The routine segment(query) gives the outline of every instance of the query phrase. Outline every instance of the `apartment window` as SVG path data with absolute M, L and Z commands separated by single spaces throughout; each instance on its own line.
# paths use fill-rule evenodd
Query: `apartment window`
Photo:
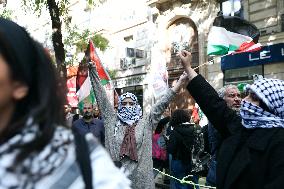
M 263 75 L 263 65 L 259 65 L 259 66 L 248 67 L 236 69 L 228 70 L 227 69 L 224 73 L 224 85 L 232 84 L 236 85 L 239 83 L 252 83 L 253 81 L 253 76 L 254 74 Z
M 241 18 L 244 18 L 243 12 L 243 8 L 242 5 L 241 0 L 228 0 L 223 2 L 222 3 L 222 11 L 224 16 L 237 16 Z
M 284 29 L 284 14 L 281 14 L 281 30 L 283 33 Z
M 135 57 L 135 50 L 136 49 L 132 48 L 127 47 L 126 50 L 126 57 Z

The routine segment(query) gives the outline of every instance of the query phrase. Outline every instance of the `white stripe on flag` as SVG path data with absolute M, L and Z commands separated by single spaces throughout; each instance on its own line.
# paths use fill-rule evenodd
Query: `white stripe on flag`
M 243 51 L 246 52 L 250 52 L 260 50 L 262 46 L 260 43 L 256 43 L 258 44 L 254 44 L 254 45 L 250 47 Z
M 80 88 L 76 94 L 77 94 L 79 102 L 86 98 L 86 97 L 90 95 L 91 87 L 91 83 L 89 75 L 88 76 Z
M 212 27 L 208 36 L 208 45 L 220 45 L 224 46 L 229 47 L 229 45 L 233 45 L 238 47 L 243 43 L 247 41 L 252 41 L 252 38 L 248 36 L 243 35 L 236 33 L 228 31 L 224 28 L 222 27 L 212 26 Z

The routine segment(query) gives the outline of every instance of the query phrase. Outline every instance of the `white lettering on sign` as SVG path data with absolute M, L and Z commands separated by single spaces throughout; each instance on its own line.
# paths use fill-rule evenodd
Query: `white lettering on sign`
M 259 58 L 254 58 L 250 57 L 253 55 L 251 54 L 249 54 L 249 61 L 252 61 L 259 60 Z
M 281 55 L 284 56 L 284 49 L 282 47 L 281 50 Z
M 113 81 L 114 86 L 117 88 L 121 88 L 129 86 L 142 85 L 143 85 L 143 81 L 145 78 L 144 74 L 143 76 L 139 76 L 127 78 L 119 79 Z
M 266 54 L 271 52 L 269 51 L 263 51 L 261 52 L 260 53 L 260 59 L 266 59 L 271 57 L 271 55 Z
M 249 61 L 255 61 L 261 59 L 266 59 L 271 58 L 270 51 L 263 51 L 259 53 L 259 57 L 252 57 L 252 54 L 249 54 Z M 284 53 L 284 51 L 282 48 L 283 52 L 281 53 Z

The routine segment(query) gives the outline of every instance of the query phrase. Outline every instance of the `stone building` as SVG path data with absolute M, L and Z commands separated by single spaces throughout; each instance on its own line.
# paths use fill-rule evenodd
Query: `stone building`
M 104 55 L 105 64 L 117 71 L 113 83 L 118 93 L 129 91 L 135 93 L 138 97 L 146 113 L 152 105 L 159 97 L 157 90 L 153 85 L 153 76 L 157 73 L 164 73 L 168 79 L 168 85 L 172 87 L 172 82 L 180 76 L 182 69 L 179 60 L 176 54 L 179 50 L 184 49 L 192 50 L 193 58 L 193 66 L 197 67 L 203 62 L 207 61 L 206 51 L 206 38 L 210 27 L 217 13 L 219 8 L 217 3 L 213 1 L 170 1 L 160 0 L 152 1 L 138 1 L 141 3 L 139 9 L 144 6 L 144 14 L 137 14 L 137 5 L 130 11 L 129 9 L 124 11 L 125 23 L 116 24 L 116 27 L 111 27 L 105 34 L 110 39 L 111 47 Z M 181 92 L 171 105 L 171 109 L 182 108 L 191 108 L 194 103 L 184 86 Z M 207 78 L 208 76 L 208 70 L 207 66 L 202 66 L 196 70 Z
M 169 86 L 182 72 L 182 70 L 179 58 L 175 54 L 182 49 L 190 50 L 193 57 L 192 63 L 193 67 L 196 67 L 196 71 L 208 78 L 209 72 L 209 66 L 205 65 L 198 68 L 199 66 L 207 61 L 206 50 L 206 40 L 211 25 L 219 9 L 218 4 L 214 1 L 194 1 L 180 0 L 176 1 L 156 0 L 146 1 L 151 8 L 152 18 L 151 22 L 155 23 L 159 35 L 163 34 L 163 37 L 157 38 L 157 40 L 163 40 L 163 42 L 155 41 L 154 44 L 161 44 L 153 47 L 154 48 L 161 48 L 165 55 L 167 68 L 169 77 Z M 171 109 L 182 108 L 192 108 L 194 102 L 190 97 L 184 86 L 184 88 L 171 105 Z
M 273 0 L 269 1 L 265 0 L 246 0 L 242 2 L 244 18 L 252 23 L 256 25 L 259 30 L 261 35 L 259 41 L 264 47 L 267 46 L 265 50 L 261 51 L 257 54 L 252 54 L 251 56 L 243 57 L 247 59 L 237 59 L 240 60 L 246 61 L 256 66 L 247 67 L 231 70 L 226 70 L 224 73 L 223 83 L 227 83 L 231 82 L 235 83 L 252 79 L 252 74 L 259 74 L 265 77 L 269 78 L 273 78 L 284 79 L 284 55 L 283 51 L 284 47 L 283 45 L 284 39 L 284 2 L 280 0 Z
M 176 56 L 176 52 L 182 49 L 187 49 L 191 51 L 193 55 L 193 65 L 200 74 L 201 74 L 217 89 L 226 84 L 251 83 L 253 74 L 259 74 L 266 77 L 284 79 L 284 66 L 283 62 L 284 52 L 283 46 L 284 30 L 283 1 L 279 0 L 263 1 L 265 0 L 232 0 L 228 1 L 208 0 L 147 0 L 146 3 L 149 9 L 147 15 L 138 23 L 129 25 L 112 34 L 116 40 L 120 39 L 125 46 L 122 50 L 126 54 L 123 56 L 118 56 L 115 61 L 118 66 L 115 82 L 115 86 L 122 91 L 132 91 L 137 94 L 143 102 L 143 106 L 146 111 L 157 98 L 152 98 L 156 91 L 152 86 L 151 73 L 162 71 L 166 67 L 168 74 L 168 82 L 169 86 L 182 72 L 181 66 L 179 60 Z M 226 9 L 233 4 L 239 2 L 240 8 L 239 15 L 257 26 L 262 34 L 259 41 L 265 48 L 257 54 L 248 54 L 240 59 L 236 55 L 236 61 L 245 62 L 245 66 L 236 66 L 232 69 L 221 70 L 221 62 L 220 58 L 211 58 L 206 55 L 207 45 L 207 38 L 214 19 L 219 11 L 228 12 Z M 194 102 L 184 88 L 182 91 L 171 105 L 172 109 L 181 108 L 191 108 Z M 209 59 L 214 61 L 214 65 L 204 65 Z M 137 52 L 144 55 L 137 58 Z
M 235 84 L 243 82 L 247 83 L 252 82 L 252 74 L 259 74 L 268 77 L 284 79 L 284 31 L 284 4 L 283 0 L 190 0 L 125 0 L 121 1 L 113 0 L 108 0 L 105 4 L 93 10 L 89 9 L 83 14 L 78 12 L 79 7 L 78 2 L 74 3 L 73 19 L 81 23 L 79 28 L 90 28 L 102 34 L 110 40 L 110 48 L 105 52 L 100 54 L 103 62 L 109 69 L 114 71 L 114 76 L 113 83 L 118 93 L 130 91 L 137 95 L 141 104 L 146 112 L 159 97 L 162 88 L 155 88 L 154 77 L 158 73 L 168 80 L 168 85 L 171 86 L 173 81 L 182 73 L 182 68 L 175 53 L 182 49 L 187 49 L 191 51 L 193 55 L 193 65 L 196 69 L 202 75 L 217 89 L 226 84 L 231 83 Z M 224 13 L 226 8 L 225 4 L 230 6 L 240 2 L 240 15 L 257 26 L 262 34 L 259 41 L 266 49 L 255 54 L 247 54 L 244 56 L 235 56 L 235 64 L 232 69 L 221 70 L 221 58 L 211 58 L 206 55 L 207 45 L 207 38 L 214 19 L 222 7 Z M 194 101 L 189 97 L 185 87 L 182 91 L 171 105 L 172 109 L 179 108 L 189 108 L 193 106 Z M 213 59 L 214 64 L 201 66 L 204 63 L 208 62 L 209 59 Z M 45 33 L 35 30 L 34 34 L 46 35 Z M 239 61 L 244 66 L 237 66 Z M 44 36 L 39 36 L 38 38 L 44 38 Z

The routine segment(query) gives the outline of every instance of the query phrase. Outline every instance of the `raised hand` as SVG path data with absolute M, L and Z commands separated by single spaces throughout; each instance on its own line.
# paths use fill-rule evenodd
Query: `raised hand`
M 189 81 L 190 81 L 195 77 L 197 76 L 197 73 L 191 68 L 192 56 L 190 52 L 183 50 L 179 53 L 179 55 L 181 59 L 181 63 L 185 70 L 185 71 L 187 74 Z
M 183 72 L 183 73 L 176 82 L 173 83 L 174 85 L 172 89 L 176 92 L 177 92 L 181 89 L 182 85 L 186 83 L 188 81 L 188 77 L 186 72 Z
M 185 71 L 189 68 L 191 68 L 192 57 L 191 53 L 185 50 L 183 50 L 179 53 L 180 59 L 181 57 L 181 62 L 185 70 Z

